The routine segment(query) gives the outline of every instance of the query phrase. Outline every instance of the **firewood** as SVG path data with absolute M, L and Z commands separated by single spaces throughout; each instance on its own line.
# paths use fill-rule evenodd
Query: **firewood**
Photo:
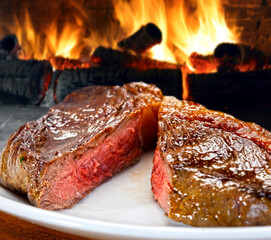
M 243 44 L 225 43 L 221 43 L 215 48 L 214 52 L 214 56 L 217 62 L 218 66 L 218 71 L 224 72 L 241 71 L 243 72 L 248 71 L 261 70 L 266 68 L 268 63 L 268 58 L 264 53 L 257 49 Z
M 206 74 L 188 74 L 187 80 L 188 82 L 190 97 L 188 97 L 192 100 L 207 106 L 212 109 L 218 109 L 218 107 L 233 106 L 241 106 L 253 104 L 259 104 L 266 103 L 271 104 L 270 91 L 271 93 L 271 70 L 264 70 L 260 71 L 238 72 L 224 73 L 222 72 Z
M 50 62 L 54 68 L 54 69 L 58 70 L 71 69 L 83 68 L 87 68 L 91 67 L 91 66 L 90 62 L 83 62 L 79 60 L 75 59 L 70 59 L 58 56 L 56 57 L 54 57 L 50 58 Z
M 131 50 L 138 54 L 140 54 L 145 52 L 153 46 L 159 43 L 161 43 L 162 39 L 162 33 L 161 31 L 156 25 L 152 23 L 148 23 L 147 25 L 143 26 L 136 32 L 132 35 L 127 38 L 122 40 L 118 43 L 118 47 L 122 50 L 127 51 L 127 50 Z
M 0 58 L 3 59 L 14 59 L 18 58 L 19 53 L 21 48 L 19 45 L 18 39 L 17 39 L 16 35 L 12 34 L 8 34 L 10 35 L 6 35 L 1 41 L 0 39 Z
M 216 71 L 217 67 L 217 63 L 216 63 L 213 55 L 202 55 L 195 52 L 189 56 L 189 62 L 193 68 L 194 68 L 196 73 L 210 73 Z
M 47 96 L 47 101 L 50 102 L 54 98 L 58 102 L 62 101 L 68 93 L 69 94 L 75 90 L 86 86 L 99 85 L 122 85 L 126 83 L 142 81 L 148 83 L 156 84 L 162 91 L 166 95 L 172 95 L 181 98 L 182 94 L 182 74 L 180 69 L 150 69 L 143 71 L 139 71 L 135 68 L 120 67 L 112 66 L 105 66 L 101 67 L 96 67 L 85 69 L 78 69 L 74 70 L 70 69 L 66 69 L 63 71 L 58 71 L 53 73 L 53 79 L 51 84 L 51 88 L 50 92 L 51 96 Z
M 98 66 L 107 66 L 111 65 L 115 66 L 128 67 L 137 68 L 137 70 L 142 71 L 146 70 L 147 69 L 178 69 L 179 65 L 167 62 L 160 61 L 146 57 L 138 56 L 133 55 L 127 52 L 123 52 L 109 48 L 106 48 L 102 46 L 99 46 L 94 52 L 92 56 L 91 57 L 91 63 Z
M 38 104 L 42 101 L 49 84 L 51 80 L 52 71 L 52 67 L 48 61 L 24 60 L 20 60 L 16 59 L 12 60 L 0 59 L 0 103 Z
M 271 100 L 270 96 L 271 88 L 271 70 L 244 72 L 219 73 L 203 74 L 188 74 L 188 83 L 190 90 L 190 99 L 202 104 L 211 109 L 228 113 L 244 121 L 254 122 L 271 131 Z

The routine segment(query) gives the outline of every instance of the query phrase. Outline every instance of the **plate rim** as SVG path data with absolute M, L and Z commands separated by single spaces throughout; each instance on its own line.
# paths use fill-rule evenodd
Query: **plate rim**
M 194 240 L 199 239 L 270 239 L 271 235 L 271 226 L 236 227 L 191 227 L 169 226 L 147 226 L 131 224 L 115 223 L 67 215 L 60 212 L 46 210 L 12 200 L 2 196 L 0 196 L 0 210 L 9 214 L 45 227 L 51 228 L 60 231 L 84 237 L 105 237 L 105 239 L 133 239 L 165 239 L 169 240 L 186 239 Z

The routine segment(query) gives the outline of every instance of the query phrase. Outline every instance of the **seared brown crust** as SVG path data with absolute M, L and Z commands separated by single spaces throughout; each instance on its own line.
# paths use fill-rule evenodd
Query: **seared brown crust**
M 139 126 L 144 109 L 158 107 L 162 98 L 162 94 L 160 90 L 153 85 L 141 83 L 131 83 L 123 86 L 99 86 L 83 88 L 74 92 L 66 97 L 65 100 L 49 110 L 49 112 L 37 120 L 27 123 L 11 135 L 2 152 L 0 164 L 0 183 L 4 186 L 23 193 L 27 193 L 28 197 L 32 204 L 39 206 L 44 189 L 48 188 L 52 181 L 58 173 L 59 169 L 63 169 L 68 164 L 67 159 L 71 162 L 76 161 L 80 159 L 77 154 L 82 154 L 84 148 L 93 149 L 101 144 L 106 138 L 114 133 L 119 128 L 125 125 L 125 122 L 129 120 L 138 122 Z M 135 152 L 133 158 L 138 158 L 141 152 L 140 140 L 141 136 L 136 136 L 139 140 L 135 140 L 138 148 Z M 77 198 L 82 198 L 87 192 Z M 130 160 L 131 163 L 135 162 L 135 160 Z
M 271 140 L 271 133 L 255 124 L 243 122 L 229 115 L 219 112 L 208 110 L 204 106 L 188 101 L 179 101 L 172 97 L 165 97 L 159 111 L 158 149 L 162 160 L 166 163 L 167 170 L 173 190 L 168 192 L 169 196 L 168 210 L 164 208 L 170 218 L 195 226 L 234 226 L 257 225 L 267 225 L 271 224 Z

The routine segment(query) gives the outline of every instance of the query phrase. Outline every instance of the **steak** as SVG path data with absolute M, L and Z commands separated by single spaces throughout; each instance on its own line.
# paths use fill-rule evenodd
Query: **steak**
M 212 226 L 234 226 L 271 225 L 271 133 L 254 123 L 244 122 L 224 113 L 210 110 L 199 104 L 187 101 L 179 101 L 173 97 L 164 97 L 158 115 L 158 143 L 155 151 L 153 169 L 151 179 L 153 195 L 168 217 L 186 224 L 203 227 Z
M 27 123 L 12 134 L 1 153 L 0 167 L 0 183 L 7 188 L 26 194 L 31 203 L 40 208 L 51 210 L 69 208 L 83 198 L 96 187 L 127 167 L 137 162 L 142 152 L 142 145 L 149 146 L 153 143 L 157 133 L 157 114 L 162 96 L 161 91 L 153 85 L 142 83 L 132 83 L 122 86 L 102 86 L 88 87 L 77 90 L 66 97 L 64 101 L 53 107 L 43 116 L 37 120 Z

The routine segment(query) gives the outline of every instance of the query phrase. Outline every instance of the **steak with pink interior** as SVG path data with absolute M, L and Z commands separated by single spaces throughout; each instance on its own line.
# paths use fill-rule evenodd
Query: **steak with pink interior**
M 260 225 L 271 225 L 271 133 L 255 124 L 244 122 L 224 113 L 208 110 L 204 106 L 188 101 L 179 101 L 172 97 L 164 97 L 159 110 L 158 119 L 159 128 L 158 133 L 158 142 L 154 157 L 154 162 L 151 180 L 154 196 L 169 218 L 194 226 L 237 226 Z
M 149 85 L 142 83 L 130 83 L 122 87 L 118 86 L 111 87 L 105 86 L 87 87 L 76 91 L 66 97 L 63 102 L 51 108 L 48 113 L 37 120 L 27 123 L 11 135 L 1 154 L 0 167 L 0 182 L 3 186 L 27 195 L 31 203 L 37 207 L 50 210 L 68 208 L 72 206 L 100 184 L 108 180 L 114 175 L 131 165 L 137 162 L 142 152 L 142 145 L 150 145 L 154 142 L 157 126 L 157 114 L 162 96 L 161 91 L 153 85 Z

